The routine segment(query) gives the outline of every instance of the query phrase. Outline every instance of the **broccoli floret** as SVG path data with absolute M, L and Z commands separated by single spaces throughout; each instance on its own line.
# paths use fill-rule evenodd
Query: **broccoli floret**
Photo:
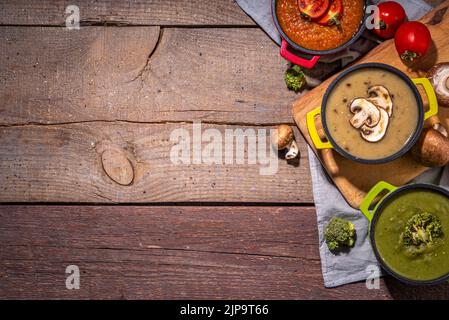
M 424 247 L 432 245 L 435 239 L 439 238 L 443 235 L 443 231 L 441 223 L 439 219 L 434 215 L 430 213 L 426 212 L 421 212 L 412 216 L 407 222 L 403 232 L 401 236 L 402 243 L 407 247 Z
M 343 247 L 351 247 L 355 244 L 356 231 L 355 227 L 353 223 L 341 218 L 337 217 L 333 217 L 325 229 L 325 240 L 330 250 L 333 251 L 339 250 Z
M 297 92 L 306 84 L 306 79 L 304 74 L 300 67 L 298 65 L 294 65 L 286 71 L 284 79 L 286 84 L 289 89 L 294 91 Z

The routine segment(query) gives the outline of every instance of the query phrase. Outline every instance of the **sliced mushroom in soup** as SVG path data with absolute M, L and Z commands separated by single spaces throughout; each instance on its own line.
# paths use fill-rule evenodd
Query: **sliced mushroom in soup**
M 386 158 L 399 152 L 414 134 L 418 126 L 419 106 L 414 93 L 407 82 L 394 73 L 380 68 L 366 68 L 356 70 L 348 74 L 336 84 L 328 96 L 325 108 L 334 112 L 325 112 L 325 118 L 328 131 L 333 141 L 342 149 L 349 150 L 352 156 L 363 159 L 373 160 Z

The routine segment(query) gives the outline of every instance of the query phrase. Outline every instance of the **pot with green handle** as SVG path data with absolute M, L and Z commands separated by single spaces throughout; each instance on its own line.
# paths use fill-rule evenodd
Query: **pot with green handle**
M 442 283 L 449 280 L 449 192 L 445 189 L 431 184 L 410 184 L 398 188 L 382 180 L 370 190 L 359 208 L 370 222 L 369 235 L 374 252 L 377 259 L 385 271 L 402 282 L 412 285 L 432 285 Z M 443 233 L 438 239 L 433 239 L 433 245 L 420 247 L 420 251 L 411 251 L 402 242 L 402 233 L 410 217 L 417 213 L 425 211 L 435 215 L 441 224 Z
M 316 149 L 333 149 L 346 158 L 358 162 L 368 164 L 380 164 L 392 161 L 402 156 L 408 152 L 418 140 L 424 125 L 424 121 L 438 113 L 438 102 L 433 88 L 430 82 L 427 78 L 423 78 L 411 79 L 401 71 L 389 65 L 378 63 L 366 63 L 351 67 L 339 75 L 328 87 L 324 95 L 321 106 L 311 111 L 307 115 L 307 126 L 310 137 Z M 339 82 L 343 82 L 350 76 L 357 72 L 366 72 L 366 70 L 376 70 L 392 74 L 398 78 L 400 82 L 405 84 L 403 87 L 411 90 L 412 100 L 416 100 L 417 111 L 416 114 L 416 126 L 409 137 L 398 149 L 378 158 L 372 158 L 355 155 L 349 151 L 349 148 L 339 144 L 331 132 L 328 117 L 334 117 L 332 110 L 336 112 L 336 110 L 330 101 L 330 96 L 335 95 L 334 91 L 342 90 Z M 323 141 L 318 133 L 315 123 L 316 117 L 320 117 L 325 135 L 327 141 Z M 417 89 L 417 86 L 421 86 L 427 95 L 429 107 L 428 111 L 424 112 L 424 104 L 421 95 Z M 390 124 L 394 121 L 400 120 L 401 115 L 397 109 L 393 109 L 390 119 Z M 349 106 L 354 100 L 358 100 L 359 96 L 349 97 L 350 98 L 347 102 L 348 107 L 346 112 L 350 115 Z M 395 133 L 387 126 L 386 133 L 386 137 Z M 357 136 L 359 130 L 352 127 L 348 120 L 347 125 L 348 130 L 352 130 L 357 130 Z M 399 106 L 404 111 L 409 112 L 406 106 Z M 366 148 L 371 148 L 375 144 L 379 144 L 380 141 L 372 144 Z M 383 83 L 374 83 L 373 85 L 380 85 Z M 348 91 L 351 92 L 353 89 L 349 87 Z M 348 131 L 348 139 L 351 140 Z

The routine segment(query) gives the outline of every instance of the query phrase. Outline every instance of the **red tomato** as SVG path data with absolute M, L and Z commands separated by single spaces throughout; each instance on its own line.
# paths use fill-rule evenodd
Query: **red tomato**
M 332 0 L 329 9 L 324 15 L 324 16 L 317 21 L 319 24 L 327 26 L 340 25 L 340 21 L 341 17 L 343 14 L 343 0 Z
M 298 0 L 298 6 L 301 13 L 301 16 L 308 20 L 315 20 L 319 18 L 324 15 L 327 11 L 329 7 L 329 0 Z
M 386 39 L 393 38 L 398 28 L 406 21 L 407 17 L 404 8 L 398 3 L 394 1 L 389 1 L 378 4 L 379 14 L 379 24 L 373 31 L 380 37 Z
M 395 35 L 395 42 L 396 48 L 402 60 L 406 61 L 411 62 L 418 59 L 427 54 L 431 44 L 432 40 L 430 32 L 428 28 L 421 22 L 414 21 L 412 22 L 407 22 L 400 26 Z

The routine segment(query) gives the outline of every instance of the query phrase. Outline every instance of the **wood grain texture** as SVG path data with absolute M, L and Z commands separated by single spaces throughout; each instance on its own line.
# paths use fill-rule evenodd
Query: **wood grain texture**
M 295 99 L 296 94 L 287 90 L 282 76 L 288 64 L 279 55 L 279 49 L 260 29 L 194 29 L 147 27 L 87 27 L 71 31 L 61 28 L 21 27 L 1 27 L 0 32 L 0 124 L 13 124 L 34 122 L 43 123 L 54 123 L 99 120 L 121 120 L 142 122 L 185 121 L 189 122 L 196 120 L 219 123 L 271 124 L 284 122 L 293 123 L 288 105 Z
M 292 121 L 287 102 L 296 96 L 285 88 L 282 76 L 286 63 L 279 58 L 276 46 L 258 29 L 167 29 L 162 33 L 160 27 L 87 27 L 77 31 L 68 31 L 62 28 L 20 27 L 1 27 L 0 102 L 0 163 L 1 201 L 143 202 L 148 201 L 260 201 L 313 202 L 304 140 L 299 139 L 302 153 L 300 161 L 290 165 L 281 160 L 279 173 L 274 176 L 259 176 L 259 165 L 178 166 L 170 162 L 170 134 L 174 129 L 190 128 L 193 121 L 202 121 L 206 128 L 217 128 L 222 134 L 227 127 L 235 129 L 269 129 L 272 124 Z M 115 180 L 127 184 L 132 180 L 131 187 L 118 184 L 105 174 L 101 156 L 104 145 L 129 153 L 135 169 L 134 176 L 129 172 Z
M 378 182 L 383 180 L 395 185 L 400 186 L 407 183 L 428 169 L 419 164 L 408 154 L 392 162 L 380 165 L 367 165 L 354 162 L 346 159 L 333 150 L 328 149 L 320 150 L 313 149 L 318 156 L 337 186 L 351 206 L 358 208 L 366 193 Z M 395 49 L 394 40 L 385 41 L 356 63 L 379 62 L 391 65 L 403 71 L 412 78 L 425 77 L 427 70 L 437 63 L 449 61 L 449 43 L 447 35 L 449 30 L 449 15 L 448 11 L 449 1 L 445 1 L 437 8 L 425 16 L 422 21 L 427 24 L 431 32 L 434 43 L 433 47 L 425 59 L 412 66 L 407 66 L 402 63 Z M 329 85 L 338 74 L 329 79 L 309 93 L 299 98 L 293 105 L 293 113 L 295 120 L 309 144 L 313 145 L 306 125 L 306 113 L 321 105 L 323 96 Z M 432 121 L 439 121 L 449 129 L 449 109 L 440 107 L 439 116 L 427 120 L 428 124 Z M 425 107 L 427 107 L 427 96 L 422 92 Z M 320 122 L 317 126 L 324 137 L 324 132 Z
M 446 0 L 426 0 L 424 1 L 431 5 L 435 7 L 436 7 L 445 1 Z
M 134 0 L 130 1 L 110 0 L 91 1 L 87 0 L 70 1 L 62 0 L 43 1 L 39 0 L 18 0 L 12 1 L 0 0 L 0 25 L 51 25 L 63 26 L 69 14 L 66 13 L 66 7 L 74 4 L 79 7 L 81 24 L 151 25 L 184 25 L 188 26 L 195 25 L 205 25 L 209 26 L 222 25 L 236 25 L 255 26 L 254 22 L 245 14 L 233 0 L 212 0 L 208 1 L 200 0 Z
M 204 163 L 198 164 L 193 163 L 193 130 L 191 124 L 168 123 L 164 124 L 147 124 L 118 121 L 106 122 L 102 121 L 59 125 L 26 125 L 0 128 L 0 201 L 17 202 L 126 202 L 221 201 L 242 202 L 246 201 L 261 202 L 313 202 L 307 153 L 304 141 L 299 137 L 301 155 L 297 161 L 288 163 L 284 160 L 279 160 L 277 175 L 260 175 L 260 169 L 268 166 L 257 159 L 256 164 L 249 164 L 248 145 L 245 139 L 244 161 L 241 165 L 236 162 L 237 151 L 235 151 L 232 163 L 226 164 L 224 160 L 224 142 L 225 130 L 246 129 L 254 130 L 255 127 L 215 125 L 202 124 L 203 134 L 206 129 L 216 129 L 223 137 L 222 162 L 209 164 Z M 105 171 L 102 156 L 106 150 L 116 150 L 132 163 L 133 179 L 129 186 L 116 183 Z M 185 129 L 190 138 L 190 164 L 172 162 L 170 154 L 173 146 L 179 143 L 178 139 L 170 141 L 171 133 L 175 130 Z M 262 150 L 269 152 L 269 136 Z M 203 148 L 209 143 L 202 142 Z
M 200 25 L 205 26 L 229 26 L 233 25 L 242 26 L 256 26 L 255 22 L 250 19 L 239 7 L 234 0 L 212 0 L 208 1 L 198 0 L 134 0 L 126 2 L 118 0 L 100 0 L 95 2 L 87 0 L 79 0 L 75 2 L 80 9 L 81 24 L 149 25 L 186 26 Z M 18 0 L 12 1 L 0 0 L 0 25 L 52 25 L 63 26 L 69 14 L 65 13 L 66 7 L 75 3 L 65 0 L 44 1 L 40 0 Z M 444 0 L 424 0 L 435 7 Z
M 333 289 L 324 289 L 321 275 L 315 214 L 314 207 L 167 207 L 88 206 L 0 206 L 0 298 L 28 298 L 173 299 L 356 299 L 425 298 L 448 299 L 449 291 L 445 286 L 424 288 L 406 287 L 389 278 L 381 283 L 381 290 L 367 290 L 364 283 L 353 284 Z M 65 290 L 65 267 L 71 264 L 79 265 L 81 275 L 81 290 Z

